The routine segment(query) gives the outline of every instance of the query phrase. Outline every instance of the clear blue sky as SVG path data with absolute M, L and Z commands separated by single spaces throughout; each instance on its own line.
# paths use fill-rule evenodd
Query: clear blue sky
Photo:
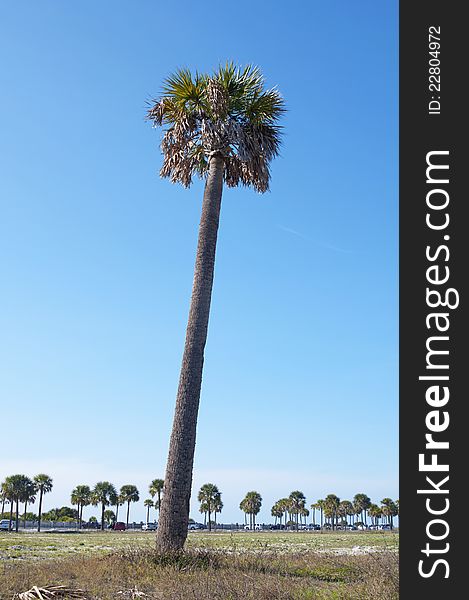
M 363 491 L 379 502 L 385 496 L 397 497 L 397 307 L 397 1 L 292 1 L 286 6 L 268 2 L 157 2 L 27 0 L 2 4 L 0 18 L 1 81 L 0 112 L 1 191 L 0 240 L 0 392 L 5 423 L 0 432 L 0 479 L 15 472 L 51 474 L 56 484 L 45 509 L 68 502 L 72 486 L 108 479 L 118 486 L 135 482 L 145 499 L 149 480 L 163 476 L 188 311 L 203 183 L 198 181 L 188 191 L 159 178 L 161 134 L 144 121 L 145 101 L 158 95 L 163 79 L 179 66 L 206 71 L 227 60 L 260 65 L 269 85 L 278 85 L 288 105 L 282 154 L 273 164 L 271 192 L 262 196 L 244 188 L 224 191 L 210 326 L 206 354 L 194 478 L 195 489 L 209 480 L 220 487 L 225 505 L 222 521 L 241 521 L 239 502 L 248 490 L 257 489 L 265 500 L 259 520 L 268 520 L 274 500 L 300 488 L 311 502 L 332 492 L 345 499 Z M 130 517 L 145 518 L 140 502 Z M 192 516 L 199 518 L 193 501 Z

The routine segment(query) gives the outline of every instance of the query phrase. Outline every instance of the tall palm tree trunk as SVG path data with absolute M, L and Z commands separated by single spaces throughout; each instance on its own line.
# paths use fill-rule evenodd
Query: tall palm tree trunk
M 196 429 L 203 369 L 204 351 L 207 335 L 214 271 L 215 257 L 221 202 L 223 182 L 224 159 L 218 154 L 211 158 L 204 194 L 195 267 L 192 295 L 172 431 L 165 477 L 164 490 L 160 511 L 157 535 L 157 547 L 161 552 L 178 551 L 183 548 L 188 531 L 189 507 L 196 436 Z
M 130 501 L 128 501 L 127 513 L 126 518 L 126 528 L 128 528 L 129 518 L 130 505 Z
M 43 491 L 44 490 L 40 489 L 39 503 L 38 516 L 38 532 L 40 532 L 41 528 L 42 508 Z
M 27 504 L 28 504 L 26 500 L 24 504 L 24 508 L 23 525 L 24 529 L 26 529 L 26 520 Z
M 16 522 L 15 529 L 16 533 L 18 533 L 19 525 L 19 501 L 20 500 L 16 499 Z

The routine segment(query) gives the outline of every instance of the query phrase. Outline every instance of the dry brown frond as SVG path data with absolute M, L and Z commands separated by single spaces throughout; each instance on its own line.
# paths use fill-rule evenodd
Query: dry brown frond
M 19 594 L 15 594 L 14 598 L 18 598 L 20 600 L 51 600 L 60 598 L 73 599 L 79 599 L 86 600 L 87 596 L 84 590 L 71 588 L 61 585 L 57 585 L 53 586 L 43 587 L 34 586 L 29 590 Z

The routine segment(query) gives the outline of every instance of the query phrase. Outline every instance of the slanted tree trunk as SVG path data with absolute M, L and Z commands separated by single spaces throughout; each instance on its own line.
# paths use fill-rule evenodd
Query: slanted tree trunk
M 223 182 L 224 158 L 219 155 L 211 156 L 203 201 L 191 302 L 184 350 L 164 484 L 164 491 L 160 511 L 157 535 L 157 548 L 164 553 L 182 550 L 188 533 L 189 505 L 191 492 L 197 421 L 204 359 L 204 351 L 207 335 L 214 271 L 216 246 L 220 212 Z
M 126 518 L 126 528 L 128 528 L 129 518 L 130 505 L 130 501 L 128 501 L 127 513 Z

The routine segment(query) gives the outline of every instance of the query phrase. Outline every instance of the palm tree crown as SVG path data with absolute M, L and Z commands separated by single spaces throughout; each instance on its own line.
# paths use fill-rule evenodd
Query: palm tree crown
M 224 168 L 223 179 L 230 188 L 239 184 L 250 185 L 260 192 L 268 191 L 270 178 L 269 163 L 278 154 L 280 142 L 280 128 L 276 123 L 285 110 L 283 99 L 276 88 L 264 90 L 264 79 L 259 69 L 251 65 L 241 68 L 230 62 L 211 75 L 192 74 L 188 69 L 181 69 L 166 79 L 163 88 L 163 95 L 150 106 L 147 116 L 156 126 L 167 126 L 161 145 L 164 159 L 160 174 L 186 187 L 190 185 L 194 174 L 207 175 L 211 156 L 216 154 L 224 158 Z

